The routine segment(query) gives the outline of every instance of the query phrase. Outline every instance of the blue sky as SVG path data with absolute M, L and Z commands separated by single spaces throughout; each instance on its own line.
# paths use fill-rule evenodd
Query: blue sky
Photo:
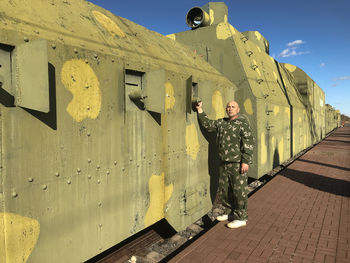
M 226 0 L 225 2 L 228 7 L 228 19 L 231 25 L 240 31 L 257 30 L 270 42 L 270 55 L 274 56 L 278 61 L 293 64 L 304 70 L 326 93 L 326 103 L 330 104 L 344 114 L 350 116 L 350 0 L 295 0 L 291 1 L 281 0 Z M 185 20 L 186 13 L 192 7 L 205 5 L 208 1 L 197 0 L 157 1 L 133 0 L 123 1 L 101 0 L 92 0 L 91 2 L 104 8 L 119 16 L 126 18 L 149 29 L 165 35 L 167 34 L 189 30 Z

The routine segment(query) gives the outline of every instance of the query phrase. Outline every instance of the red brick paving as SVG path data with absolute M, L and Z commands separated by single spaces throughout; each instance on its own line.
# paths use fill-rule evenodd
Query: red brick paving
M 248 211 L 249 217 L 248 226 L 233 230 L 227 228 L 224 221 L 219 223 L 173 258 L 169 262 L 289 262 L 321 262 L 350 262 L 350 125 L 336 130 L 328 137 L 289 166 L 256 193 L 249 198 L 249 206 Z

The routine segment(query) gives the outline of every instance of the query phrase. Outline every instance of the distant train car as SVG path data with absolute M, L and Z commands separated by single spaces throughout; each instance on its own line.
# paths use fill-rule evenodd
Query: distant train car
M 327 104 L 326 105 L 325 117 L 326 127 L 326 132 L 327 134 L 334 130 L 335 129 L 341 126 L 341 115 L 339 110 L 334 109 L 331 105 Z
M 341 115 L 340 110 L 336 110 L 335 113 L 336 117 L 335 115 L 336 123 L 336 127 L 334 128 L 341 127 Z
M 332 106 L 328 104 L 326 104 L 325 116 L 326 128 L 326 132 L 327 134 L 332 131 L 334 127 L 332 126 L 334 126 L 333 122 L 334 116 L 333 117 L 334 113 L 334 110 Z
M 186 17 L 193 30 L 166 37 L 113 14 L 84 0 L 69 1 L 14 0 L 0 2 L 0 143 L 0 262 L 83 262 L 164 218 L 179 232 L 208 212 L 212 206 L 218 178 L 218 161 L 214 135 L 202 131 L 192 106 L 200 98 L 209 117 L 215 119 L 225 117 L 225 104 L 233 98 L 239 102 L 242 112 L 249 119 L 256 141 L 253 164 L 249 172 L 249 177 L 258 178 L 307 147 L 319 141 L 338 124 L 333 110 L 324 105 L 325 94 L 304 72 L 292 65 L 279 63 L 269 55 L 269 42 L 257 31 L 239 32 L 227 22 L 227 6 L 222 3 L 210 3 L 202 8 L 192 8 Z

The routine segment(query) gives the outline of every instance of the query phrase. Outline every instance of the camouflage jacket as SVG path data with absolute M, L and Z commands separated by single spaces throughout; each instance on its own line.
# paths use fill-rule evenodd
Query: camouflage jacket
M 231 121 L 227 118 L 220 119 L 216 120 L 210 120 L 207 115 L 203 112 L 198 114 L 198 118 L 201 125 L 209 132 L 217 132 L 217 140 L 219 155 L 221 161 L 230 162 L 240 162 L 244 163 L 251 164 L 252 162 L 253 149 L 254 141 L 248 120 L 242 116 L 240 114 L 237 119 Z

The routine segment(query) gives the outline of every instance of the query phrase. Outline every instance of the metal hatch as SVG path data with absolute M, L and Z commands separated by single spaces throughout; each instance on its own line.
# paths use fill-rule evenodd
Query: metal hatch
M 12 58 L 13 65 L 12 72 L 14 73 L 12 76 L 12 81 L 15 91 L 15 105 L 47 113 L 50 109 L 49 104 L 49 88 L 48 65 L 47 40 L 36 40 L 31 42 L 26 43 L 16 46 L 13 51 Z

